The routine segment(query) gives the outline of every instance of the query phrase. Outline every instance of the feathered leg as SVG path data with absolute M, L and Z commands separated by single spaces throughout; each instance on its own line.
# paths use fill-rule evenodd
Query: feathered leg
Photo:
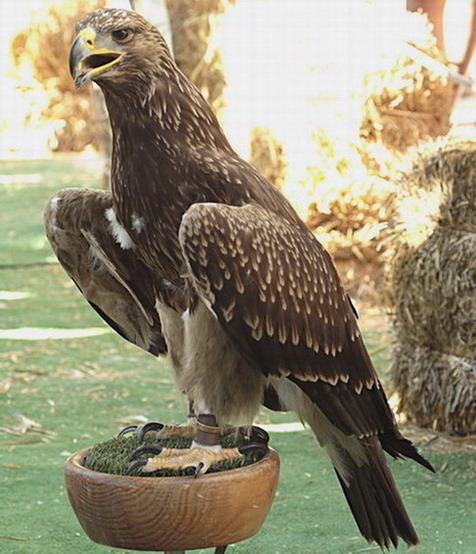
M 133 468 L 140 467 L 143 472 L 151 472 L 160 469 L 170 469 L 194 467 L 197 475 L 206 472 L 213 463 L 243 456 L 249 450 L 266 450 L 267 434 L 256 432 L 251 432 L 251 443 L 237 448 L 221 448 L 223 435 L 230 432 L 229 423 L 245 423 L 251 425 L 254 416 L 259 408 L 265 381 L 263 376 L 248 366 L 231 343 L 214 316 L 203 303 L 199 303 L 193 311 L 184 315 L 183 348 L 181 355 L 181 371 L 176 375 L 180 388 L 192 399 L 197 415 L 197 420 L 191 449 L 165 449 L 159 446 L 144 445 L 133 453 Z M 169 351 L 173 351 L 167 321 L 160 311 Z M 139 458 L 146 454 L 156 454 L 151 458 Z

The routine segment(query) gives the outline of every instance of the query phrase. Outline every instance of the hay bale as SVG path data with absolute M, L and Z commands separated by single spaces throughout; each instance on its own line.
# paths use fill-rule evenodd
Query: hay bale
M 400 247 L 392 261 L 391 281 L 390 286 L 393 298 L 393 313 L 399 341 L 415 341 L 424 346 L 456 355 L 476 359 L 476 234 L 438 226 L 430 236 L 416 248 L 408 245 Z
M 360 124 L 360 135 L 365 141 L 382 143 L 386 148 L 403 152 L 423 139 L 445 135 L 450 128 L 450 117 L 456 91 L 455 83 L 445 77 L 435 74 L 405 53 L 401 53 L 393 60 L 388 59 L 388 64 L 365 76 L 363 86 L 365 99 L 362 120 Z M 422 13 L 407 14 L 408 26 L 407 41 L 429 56 L 442 63 L 447 63 L 437 46 L 431 25 Z
M 452 432 L 467 433 L 476 431 L 476 294 L 476 168 L 476 141 L 440 140 L 426 145 L 412 157 L 412 169 L 401 178 L 401 190 L 396 203 L 396 217 L 393 223 L 393 242 L 387 268 L 387 301 L 392 317 L 396 341 L 391 374 L 400 397 L 400 407 L 417 423 Z
M 402 239 L 410 244 L 418 244 L 419 239 L 428 237 L 435 225 L 444 225 L 474 232 L 476 228 L 476 144 L 475 140 L 450 139 L 427 142 L 410 155 L 411 170 L 402 174 L 399 185 L 400 189 L 398 206 L 400 225 L 397 231 L 402 233 Z
M 395 347 L 391 372 L 395 386 L 399 394 L 399 408 L 407 414 L 410 420 L 421 426 L 459 434 L 470 434 L 476 432 L 476 359 L 462 357 L 425 347 L 417 342 L 408 340 L 400 343 Z

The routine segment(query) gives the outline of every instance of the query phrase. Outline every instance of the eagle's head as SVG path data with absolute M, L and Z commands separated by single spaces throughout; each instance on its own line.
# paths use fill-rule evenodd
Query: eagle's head
M 92 79 L 104 88 L 124 85 L 136 81 L 149 82 L 163 69 L 172 62 L 169 50 L 163 38 L 156 28 L 135 12 L 117 9 L 100 9 L 85 16 L 76 26 L 77 35 L 71 47 L 69 58 L 70 71 L 78 88 Z

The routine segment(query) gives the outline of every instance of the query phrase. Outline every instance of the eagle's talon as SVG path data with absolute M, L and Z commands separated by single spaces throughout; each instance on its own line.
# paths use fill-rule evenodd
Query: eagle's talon
M 118 433 L 117 437 L 121 437 L 127 434 L 127 433 L 134 432 L 135 435 L 139 442 L 143 442 L 146 433 L 150 431 L 154 431 L 159 432 L 164 428 L 164 424 L 157 422 L 150 422 L 141 426 L 134 424 L 129 425 L 125 427 Z
M 202 462 L 201 462 L 196 466 L 194 476 L 196 478 L 200 476 L 205 466 L 206 465 Z
M 141 427 L 136 430 L 136 436 L 139 442 L 143 442 L 145 435 L 150 431 L 154 431 L 158 432 L 164 429 L 164 424 L 157 422 L 150 422 L 145 424 Z
M 144 454 L 153 454 L 157 456 L 161 454 L 163 450 L 163 446 L 149 444 L 145 445 L 139 447 L 133 451 L 130 457 L 130 460 L 136 460 Z
M 270 437 L 268 433 L 263 429 L 257 426 L 252 426 L 250 432 L 249 437 L 252 442 L 263 443 L 267 445 L 269 443 Z
M 263 443 L 253 443 L 249 444 L 243 445 L 237 449 L 240 454 L 245 455 L 251 453 L 261 453 L 264 455 L 267 451 L 268 449 L 267 444 Z
M 132 424 L 130 425 L 129 425 L 120 430 L 117 436 L 117 438 L 121 437 L 128 433 L 137 431 L 138 425 Z
M 130 463 L 126 471 L 126 474 L 129 474 L 136 470 L 145 468 L 143 467 L 148 463 L 148 459 L 136 459 L 138 460 L 134 460 L 131 464 Z

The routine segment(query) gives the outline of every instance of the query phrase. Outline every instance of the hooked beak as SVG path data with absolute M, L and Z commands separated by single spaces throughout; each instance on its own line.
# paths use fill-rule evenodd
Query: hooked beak
M 94 30 L 88 28 L 81 31 L 75 39 L 72 44 L 69 55 L 69 68 L 77 89 L 89 81 L 117 63 L 123 57 L 124 53 L 119 51 L 103 48 L 96 48 L 95 44 L 96 34 Z

